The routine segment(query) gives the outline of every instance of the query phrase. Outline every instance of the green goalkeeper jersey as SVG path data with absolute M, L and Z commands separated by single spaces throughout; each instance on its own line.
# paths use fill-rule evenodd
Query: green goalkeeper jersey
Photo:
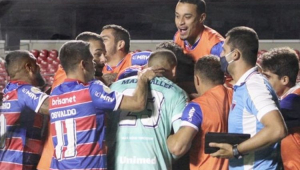
M 107 137 L 106 142 L 108 146 L 108 168 L 119 170 L 172 170 L 172 154 L 169 152 L 166 141 L 172 130 L 175 132 L 179 129 L 181 121 L 180 119 L 183 110 L 186 105 L 188 99 L 186 93 L 178 86 L 169 80 L 163 77 L 151 79 L 146 110 L 140 112 L 118 111 L 110 113 L 109 112 L 107 124 Z M 111 87 L 112 90 L 128 95 L 132 95 L 133 94 L 137 84 L 137 77 L 136 76 L 116 81 Z

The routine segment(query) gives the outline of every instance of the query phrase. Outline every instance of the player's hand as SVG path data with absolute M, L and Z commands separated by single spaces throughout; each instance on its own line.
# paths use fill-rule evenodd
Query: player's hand
M 221 148 L 218 151 L 211 154 L 210 155 L 210 156 L 218 158 L 233 158 L 233 156 L 232 145 L 225 143 L 209 143 L 209 146 L 212 147 L 216 147 Z
M 154 77 L 158 76 L 162 76 L 162 73 L 165 72 L 165 69 L 160 67 L 153 67 L 155 66 L 147 68 L 146 68 L 141 71 L 138 72 L 138 74 L 139 78 L 144 80 L 149 81 L 153 79 Z

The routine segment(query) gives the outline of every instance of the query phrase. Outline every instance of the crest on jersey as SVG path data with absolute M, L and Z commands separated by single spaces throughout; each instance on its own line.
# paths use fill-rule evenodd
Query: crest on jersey
M 31 92 L 35 93 L 36 94 L 41 92 L 41 90 L 39 88 L 35 87 L 31 87 Z
M 107 93 L 111 93 L 111 89 L 108 87 L 107 86 L 103 86 L 103 90 Z

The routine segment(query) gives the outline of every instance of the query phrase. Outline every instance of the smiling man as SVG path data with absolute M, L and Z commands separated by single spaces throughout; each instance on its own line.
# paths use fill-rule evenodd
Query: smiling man
M 174 42 L 183 48 L 185 53 L 191 54 L 195 62 L 196 61 L 205 55 L 213 54 L 219 56 L 221 55 L 224 39 L 218 32 L 204 25 L 204 22 L 206 18 L 206 4 L 204 0 L 179 0 L 176 6 L 175 13 L 175 23 L 178 30 L 174 37 Z

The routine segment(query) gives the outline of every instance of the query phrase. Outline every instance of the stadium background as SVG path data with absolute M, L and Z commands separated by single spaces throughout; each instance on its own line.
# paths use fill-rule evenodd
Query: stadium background
M 56 69 L 59 62 L 57 59 L 57 52 L 63 43 L 74 38 L 80 33 L 84 31 L 89 31 L 100 33 L 103 26 L 107 24 L 117 24 L 122 26 L 130 31 L 131 37 L 131 51 L 146 50 L 154 50 L 156 44 L 168 40 L 172 40 L 173 36 L 176 31 L 174 20 L 174 9 L 178 0 L 72 0 L 0 0 L 0 57 L 4 57 L 10 50 L 23 49 L 32 51 L 38 59 L 42 73 L 49 84 L 54 80 L 52 76 Z M 260 40 L 260 53 L 275 47 L 288 46 L 300 51 L 300 0 L 206 0 L 207 6 L 207 18 L 205 24 L 220 32 L 223 36 L 227 31 L 233 27 L 243 25 L 254 28 L 258 33 Z M 0 90 L 3 88 L 7 78 L 4 67 L 3 62 L 0 62 Z

